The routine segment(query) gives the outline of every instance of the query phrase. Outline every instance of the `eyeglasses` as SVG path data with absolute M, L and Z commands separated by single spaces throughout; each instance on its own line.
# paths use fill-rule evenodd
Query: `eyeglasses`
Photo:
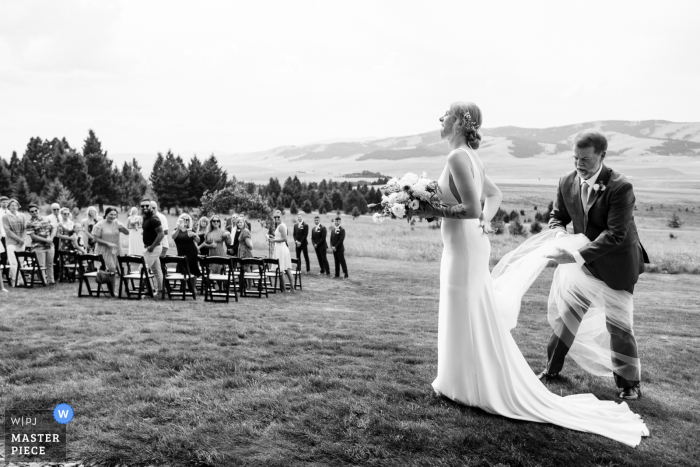
M 34 214 L 38 213 L 38 210 L 30 210 L 29 212 L 30 214 Z
M 222 221 L 218 220 L 212 220 L 211 223 L 219 223 Z
M 60 208 L 54 208 L 53 211 L 59 211 Z
M 278 216 L 275 216 L 272 218 L 276 219 L 280 219 L 282 217 Z
M 148 208 L 151 206 L 149 205 L 141 205 L 140 208 L 143 209 Z

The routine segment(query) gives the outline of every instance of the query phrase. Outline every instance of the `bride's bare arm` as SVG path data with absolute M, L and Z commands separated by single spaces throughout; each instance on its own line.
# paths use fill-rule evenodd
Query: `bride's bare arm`
M 421 208 L 414 213 L 422 217 L 440 217 L 456 219 L 477 219 L 481 214 L 480 194 L 477 191 L 471 160 L 464 152 L 455 150 L 448 155 L 448 166 L 462 203 L 452 207 L 443 209 L 437 209 L 427 203 L 421 203 Z
M 502 200 L 502 194 L 500 190 L 488 176 L 485 175 L 483 192 L 485 197 L 485 202 L 483 210 L 483 217 L 486 222 L 490 222 L 492 220 L 501 204 Z

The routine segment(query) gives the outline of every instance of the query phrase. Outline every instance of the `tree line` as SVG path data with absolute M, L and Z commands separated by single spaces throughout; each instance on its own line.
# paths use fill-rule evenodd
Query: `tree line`
M 301 182 L 297 176 L 289 177 L 282 183 L 276 178 L 270 178 L 266 184 L 239 181 L 220 167 L 214 154 L 201 161 L 196 155 L 187 162 L 169 150 L 164 154 L 159 152 L 148 180 L 142 175 L 142 168 L 135 158 L 119 168 L 108 155 L 93 130 L 89 130 L 81 151 L 71 147 L 65 138 L 43 139 L 32 136 L 21 158 L 13 151 L 9 163 L 0 157 L 0 194 L 17 199 L 24 208 L 31 203 L 40 205 L 56 202 L 71 209 L 97 205 L 102 212 L 105 205 L 119 206 L 123 210 L 136 205 L 146 195 L 157 200 L 162 209 L 198 209 L 207 202 L 207 209 L 218 205 L 216 200 L 238 193 L 248 196 L 248 202 L 263 203 L 270 209 L 290 210 L 294 214 L 300 210 L 309 213 L 313 211 L 325 212 L 340 211 L 355 215 L 368 213 L 368 204 L 380 202 L 382 194 L 373 185 L 386 180 L 379 180 L 371 185 L 365 182 L 358 184 L 348 181 L 323 180 L 319 182 Z M 211 197 L 225 189 L 225 196 Z

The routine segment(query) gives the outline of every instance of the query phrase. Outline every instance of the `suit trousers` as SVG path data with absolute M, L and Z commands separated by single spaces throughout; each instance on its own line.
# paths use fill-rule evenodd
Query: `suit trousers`
M 335 267 L 335 277 L 339 277 L 340 269 L 342 266 L 343 273 L 345 277 L 348 277 L 347 267 L 344 255 L 344 250 L 337 250 L 333 252 Z
M 306 271 L 309 272 L 310 270 L 310 265 L 308 251 L 308 244 L 306 243 L 302 243 L 301 246 L 296 246 L 296 255 L 298 260 L 301 260 L 300 254 L 303 252 L 304 257 L 306 265 Z
M 327 257 L 327 247 L 323 246 L 324 247 L 319 247 L 315 249 L 316 253 L 319 263 L 321 273 L 330 274 L 330 270 L 329 263 Z
M 561 329 L 561 337 L 554 332 L 550 337 L 547 347 L 548 357 L 547 368 L 547 372 L 551 374 L 557 374 L 562 370 L 565 358 L 569 350 L 569 346 L 564 342 L 573 342 L 578 328 L 574 329 L 569 329 L 564 323 L 561 317 L 557 317 L 555 321 L 554 329 Z M 635 336 L 607 320 L 606 326 L 611 338 L 610 345 L 612 351 L 635 358 L 639 358 Z M 617 387 L 622 388 L 633 387 L 640 382 L 626 379 L 614 372 L 614 376 Z M 573 310 L 569 309 L 569 313 L 580 324 L 581 317 L 587 310 L 590 302 L 583 297 L 579 296 L 586 308 L 577 312 Z M 626 363 L 618 360 L 612 357 L 613 367 L 623 366 Z

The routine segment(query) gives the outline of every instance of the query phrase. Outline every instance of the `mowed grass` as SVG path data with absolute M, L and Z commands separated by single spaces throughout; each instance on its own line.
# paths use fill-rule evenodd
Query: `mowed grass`
M 140 466 L 317 465 L 697 465 L 700 421 L 700 301 L 697 294 L 700 276 L 643 274 L 635 294 L 635 327 L 643 368 L 644 398 L 631 406 L 647 423 L 652 433 L 635 450 L 608 439 L 555 426 L 509 420 L 435 396 L 430 385 L 436 374 L 439 263 L 348 256 L 351 281 L 304 275 L 304 292 L 215 305 L 201 301 L 130 301 L 110 299 L 77 299 L 75 283 L 34 290 L 12 289 L 0 306 L 0 408 L 51 408 L 64 401 L 75 409 L 75 419 L 69 423 L 69 458 L 95 464 Z M 534 371 L 544 366 L 549 327 L 545 308 L 552 271 L 550 267 L 526 295 L 519 324 L 513 335 Z M 612 399 L 615 391 L 612 379 L 589 376 L 569 360 L 562 383 L 549 385 L 551 390 L 564 395 L 591 392 L 601 399 Z

